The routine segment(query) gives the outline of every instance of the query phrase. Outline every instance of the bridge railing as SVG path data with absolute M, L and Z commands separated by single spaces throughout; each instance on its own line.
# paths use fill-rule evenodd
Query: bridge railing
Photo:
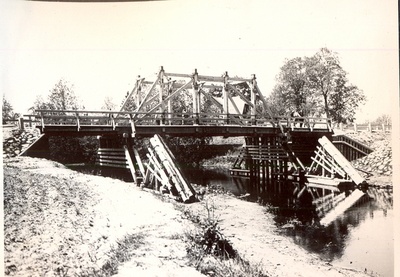
M 286 129 L 307 129 L 312 131 L 314 129 L 331 129 L 330 121 L 326 118 L 306 117 L 274 117 L 274 118 L 244 114 L 201 113 L 196 114 L 190 113 L 157 113 L 106 111 L 63 110 L 36 110 L 37 116 L 40 120 L 41 126 L 73 125 L 79 128 L 83 126 L 113 126 L 114 128 L 118 126 L 145 125 L 194 125 L 223 126 L 228 125 L 247 126 L 280 127 Z
M 328 118 L 312 117 L 285 117 L 281 116 L 283 117 L 275 117 L 277 123 L 281 126 L 285 128 L 293 130 L 298 129 L 307 129 L 311 131 L 315 129 L 327 129 L 331 131 L 332 131 L 332 127 L 331 120 Z

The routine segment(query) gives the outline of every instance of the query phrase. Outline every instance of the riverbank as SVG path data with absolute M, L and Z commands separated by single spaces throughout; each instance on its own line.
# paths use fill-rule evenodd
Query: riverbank
M 261 266 L 268 276 L 369 276 L 363 272 L 335 267 L 295 245 L 291 240 L 278 234 L 271 215 L 261 205 L 240 200 L 228 195 L 207 195 L 202 202 L 186 205 L 163 200 L 149 192 L 144 191 L 132 184 L 109 178 L 82 174 L 68 169 L 62 165 L 48 160 L 26 157 L 4 159 L 4 258 L 5 273 L 11 276 L 96 276 L 92 273 L 108 270 L 119 276 L 202 276 L 192 266 L 190 259 L 187 255 L 187 233 L 197 227 L 183 215 L 185 210 L 202 217 L 208 216 L 203 203 L 211 203 L 223 233 L 240 255 L 254 266 Z M 122 252 L 127 257 L 121 262 L 112 265 L 109 260 L 123 240 L 128 237 L 132 242 Z
M 4 188 L 4 273 L 10 276 L 91 276 L 205 276 L 194 269 L 193 257 L 188 254 L 188 248 L 191 244 L 187 235 L 197 231 L 199 226 L 190 219 L 197 218 L 208 219 L 211 210 L 214 219 L 218 220 L 218 227 L 243 259 L 249 262 L 249 267 L 255 269 L 252 273 L 241 276 L 260 276 L 261 271 L 267 276 L 373 276 L 368 269 L 364 272 L 337 267 L 296 245 L 290 238 L 280 235 L 271 214 L 261 205 L 244 201 L 225 194 L 207 194 L 201 202 L 190 204 L 180 204 L 142 190 L 131 183 L 103 177 L 82 174 L 68 169 L 61 164 L 43 159 L 3 156 Z M 223 275 L 219 275 L 211 268 L 224 263 L 232 268 L 238 266 L 233 262 L 222 262 L 210 257 L 203 257 L 202 262 L 209 264 L 210 270 L 204 272 L 209 276 L 240 276 L 229 271 Z M 11 134 L 10 129 L 3 130 L 4 137 Z

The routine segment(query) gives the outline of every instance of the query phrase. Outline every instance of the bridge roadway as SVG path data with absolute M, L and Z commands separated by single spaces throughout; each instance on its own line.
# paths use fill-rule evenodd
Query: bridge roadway
M 199 114 L 177 113 L 170 114 L 164 113 L 153 113 L 150 115 L 146 113 L 103 111 L 68 111 L 46 110 L 36 110 L 37 114 L 35 119 L 41 132 L 49 135 L 78 136 L 117 135 L 127 134 L 139 137 L 148 137 L 156 134 L 178 136 L 232 136 L 273 136 L 289 130 L 293 132 L 315 135 L 319 137 L 332 132 L 329 121 L 325 118 L 295 117 L 256 118 L 249 115 L 235 114 L 217 114 L 203 113 Z

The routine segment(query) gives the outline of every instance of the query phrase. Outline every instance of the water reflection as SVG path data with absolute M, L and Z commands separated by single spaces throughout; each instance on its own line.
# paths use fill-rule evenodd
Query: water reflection
M 251 194 L 246 199 L 264 204 L 275 216 L 276 223 L 280 228 L 282 234 L 291 236 L 294 242 L 309 251 L 318 254 L 321 258 L 341 266 L 376 272 L 384 276 L 393 276 L 393 190 L 369 187 L 366 191 L 369 197 L 366 201 L 360 203 L 339 216 L 333 223 L 326 227 L 319 227 L 313 224 L 315 216 L 315 210 L 310 206 L 294 206 L 291 197 L 291 193 L 287 186 L 277 183 L 269 186 L 263 191 L 259 186 L 250 184 L 250 180 L 245 178 L 233 178 L 226 169 L 189 169 L 185 168 L 183 173 L 189 182 L 205 186 L 210 185 L 214 187 L 219 187 L 236 195 Z M 90 174 L 101 175 L 121 179 L 131 182 L 132 178 L 128 170 L 124 169 L 89 167 L 77 167 L 71 167 Z
M 295 243 L 309 251 L 317 254 L 323 259 L 344 267 L 365 270 L 369 273 L 375 272 L 384 276 L 393 276 L 393 193 L 392 189 L 383 189 L 371 187 L 366 189 L 367 197 L 340 216 L 331 224 L 325 228 L 312 224 L 316 214 L 311 206 L 295 207 L 292 203 L 289 195 L 283 186 L 276 184 L 269 186 L 266 191 L 260 191 L 259 186 L 250 184 L 250 180 L 243 178 L 232 178 L 227 170 L 193 170 L 186 175 L 190 181 L 202 185 L 215 185 L 220 186 L 236 195 L 250 194 L 249 200 L 265 203 L 270 212 L 274 213 L 276 222 L 283 234 L 292 237 Z

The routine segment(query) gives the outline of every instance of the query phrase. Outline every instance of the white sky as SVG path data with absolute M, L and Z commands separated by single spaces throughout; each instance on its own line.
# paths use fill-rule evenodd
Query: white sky
M 118 105 L 127 91 L 132 89 L 137 75 L 152 77 L 162 64 L 167 72 L 182 73 L 192 73 L 195 67 L 203 75 L 220 75 L 226 71 L 232 76 L 248 77 L 255 73 L 262 93 L 268 96 L 275 83 L 275 78 L 286 58 L 314 55 L 322 46 L 338 52 L 343 67 L 349 74 L 349 81 L 365 92 L 369 101 L 357 115 L 359 120 L 373 119 L 382 114 L 388 114 L 398 109 L 398 38 L 397 1 L 387 0 L 346 0 L 324 1 L 314 0 L 292 1 L 164 1 L 109 3 L 80 3 L 34 2 L 15 0 L 2 0 L 0 4 L 0 71 L 0 88 L 17 112 L 26 113 L 38 94 L 45 96 L 59 79 L 63 78 L 74 85 L 75 91 L 87 109 L 100 109 L 106 96 L 111 96 Z

